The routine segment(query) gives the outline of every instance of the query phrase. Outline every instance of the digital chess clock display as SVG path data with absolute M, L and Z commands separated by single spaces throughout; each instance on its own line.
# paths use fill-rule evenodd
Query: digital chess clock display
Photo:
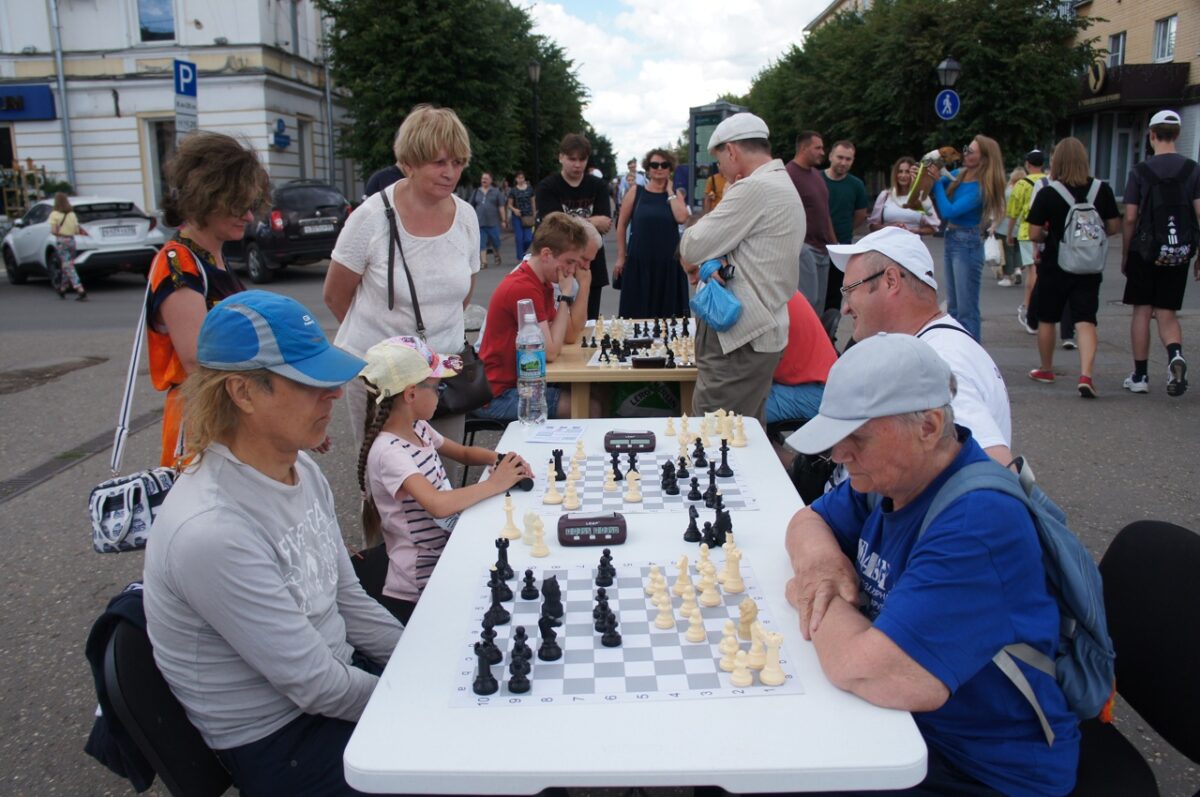
M 638 453 L 655 451 L 656 439 L 655 433 L 648 431 L 611 431 L 606 433 L 604 439 L 604 445 L 607 452 L 625 453 L 634 452 Z
M 618 512 L 607 513 L 565 514 L 561 515 L 558 522 L 558 542 L 565 546 L 610 545 L 623 544 L 627 538 L 627 527 L 625 517 Z

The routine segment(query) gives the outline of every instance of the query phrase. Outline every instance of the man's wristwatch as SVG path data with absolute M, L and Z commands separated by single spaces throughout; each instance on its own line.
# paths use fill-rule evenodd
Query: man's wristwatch
M 566 304 L 569 306 L 573 306 L 576 298 L 575 296 L 569 296 L 564 294 L 560 294 L 557 298 L 557 302 Z

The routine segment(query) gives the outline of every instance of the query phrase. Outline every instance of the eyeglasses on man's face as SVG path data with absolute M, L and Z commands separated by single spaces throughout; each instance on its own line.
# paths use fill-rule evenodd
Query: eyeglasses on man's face
M 865 278 L 856 281 L 840 288 L 841 295 L 844 297 L 848 296 L 853 290 L 864 284 L 876 279 L 881 276 L 886 272 L 886 268 Z

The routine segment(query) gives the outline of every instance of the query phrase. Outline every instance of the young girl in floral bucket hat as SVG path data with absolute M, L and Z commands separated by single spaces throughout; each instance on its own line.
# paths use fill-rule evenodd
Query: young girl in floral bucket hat
M 462 363 L 458 357 L 434 354 L 419 337 L 401 336 L 387 339 L 371 347 L 364 356 L 367 364 L 359 376 L 367 384 L 367 402 L 364 440 L 358 460 L 358 481 L 364 495 L 363 520 L 367 547 L 377 544 L 381 533 L 388 553 L 389 563 L 381 603 L 406 624 L 462 511 L 491 496 L 501 494 L 532 473 L 526 462 L 514 452 L 499 458 L 493 450 L 444 438 L 428 422 L 436 410 L 442 379 L 455 377 Z M 451 488 L 442 460 L 443 455 L 465 465 L 495 466 L 487 479 L 459 489 Z

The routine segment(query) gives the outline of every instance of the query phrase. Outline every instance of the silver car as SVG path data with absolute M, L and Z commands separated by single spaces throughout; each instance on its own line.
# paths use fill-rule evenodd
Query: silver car
M 136 204 L 121 198 L 94 196 L 70 197 L 71 204 L 79 220 L 80 232 L 76 237 L 75 268 L 81 279 L 100 277 L 122 271 L 146 274 L 155 255 L 166 241 L 156 219 L 144 213 Z M 29 276 L 50 276 L 52 285 L 58 283 L 60 265 L 48 219 L 53 209 L 53 199 L 46 199 L 35 204 L 13 225 L 0 246 L 8 281 L 16 286 L 25 283 Z

